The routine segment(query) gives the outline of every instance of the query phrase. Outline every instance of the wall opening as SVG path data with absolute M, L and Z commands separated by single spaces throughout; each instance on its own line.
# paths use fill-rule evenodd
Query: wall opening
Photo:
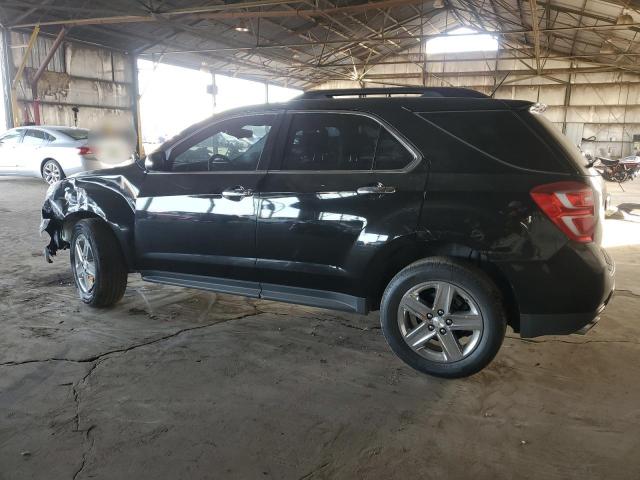
M 426 45 L 426 54 L 433 54 L 456 53 L 486 51 L 497 51 L 499 47 L 498 41 L 496 36 L 486 33 L 479 33 L 475 30 L 465 27 L 461 27 L 449 31 L 446 36 L 438 37 L 427 40 Z

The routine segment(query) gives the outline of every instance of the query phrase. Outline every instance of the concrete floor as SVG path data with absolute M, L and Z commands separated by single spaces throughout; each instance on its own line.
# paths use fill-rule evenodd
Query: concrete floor
M 133 274 L 124 301 L 112 310 L 96 311 L 84 306 L 76 297 L 68 264 L 68 252 L 62 252 L 53 265 L 47 265 L 40 254 L 47 239 L 38 237 L 39 210 L 46 187 L 39 181 L 3 177 L 0 186 L 0 479 L 97 479 L 222 478 L 248 479 L 395 478 L 591 478 L 624 479 L 640 477 L 640 324 L 637 313 L 640 309 L 640 224 L 629 221 L 607 221 L 607 240 L 618 265 L 618 292 L 600 322 L 587 336 L 551 337 L 523 342 L 510 333 L 495 361 L 482 372 L 465 380 L 445 381 L 418 374 L 400 362 L 387 348 L 374 314 L 365 317 L 143 283 Z M 640 184 L 613 195 L 625 202 L 640 198 Z

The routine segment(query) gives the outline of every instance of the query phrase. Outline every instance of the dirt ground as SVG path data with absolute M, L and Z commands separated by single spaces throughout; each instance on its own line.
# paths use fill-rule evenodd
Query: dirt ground
M 617 294 L 598 325 L 586 336 L 550 337 L 525 342 L 510 332 L 496 360 L 481 373 L 464 380 L 441 380 L 418 374 L 400 362 L 386 346 L 375 314 L 366 317 L 143 283 L 133 274 L 124 301 L 112 310 L 96 311 L 82 305 L 74 292 L 66 251 L 48 266 L 40 253 L 47 240 L 38 236 L 39 210 L 46 187 L 36 180 L 1 177 L 0 186 L 0 479 L 235 479 L 416 478 L 621 479 L 640 478 L 640 320 L 640 224 L 631 219 L 607 221 L 607 242 L 618 266 Z M 613 188 L 615 202 L 640 200 L 640 185 L 625 185 L 626 192 Z

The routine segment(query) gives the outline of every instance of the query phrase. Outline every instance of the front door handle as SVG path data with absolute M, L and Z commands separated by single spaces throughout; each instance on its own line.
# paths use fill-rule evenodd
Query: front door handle
M 253 195 L 253 191 L 250 189 L 246 189 L 242 186 L 237 186 L 233 187 L 230 187 L 221 192 L 223 197 L 229 199 L 234 199 L 236 200 L 245 197 L 249 197 Z
M 358 194 L 384 194 L 395 193 L 395 187 L 391 186 L 386 186 L 379 182 L 377 184 L 360 187 L 356 190 Z

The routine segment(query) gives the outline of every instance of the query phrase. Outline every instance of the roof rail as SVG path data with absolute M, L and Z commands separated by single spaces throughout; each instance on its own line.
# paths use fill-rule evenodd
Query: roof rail
M 456 98 L 454 97 L 475 98 L 490 98 L 481 92 L 463 88 L 449 87 L 393 87 L 391 88 L 379 88 L 345 89 L 319 90 L 308 91 L 298 98 L 305 99 L 317 99 L 332 98 L 348 96 L 357 96 L 363 98 L 369 95 L 382 95 L 390 97 L 393 95 L 406 95 L 404 94 L 418 95 L 422 97 L 440 98 L 447 97 Z

